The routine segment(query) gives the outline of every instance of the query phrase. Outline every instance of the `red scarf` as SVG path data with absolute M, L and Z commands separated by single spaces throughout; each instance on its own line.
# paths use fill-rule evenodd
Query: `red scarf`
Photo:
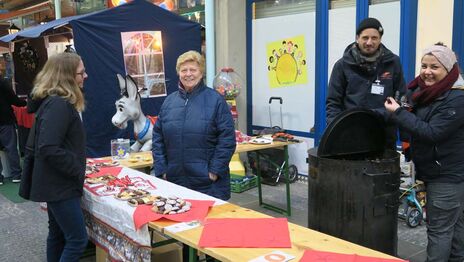
M 438 82 L 430 86 L 427 86 L 424 81 L 419 77 L 421 76 L 416 77 L 413 81 L 408 84 L 408 89 L 414 89 L 419 86 L 420 91 L 412 93 L 412 99 L 414 103 L 422 105 L 426 105 L 432 102 L 437 98 L 444 94 L 446 91 L 450 90 L 453 85 L 457 80 L 459 76 L 459 68 L 457 64 L 455 64 L 452 69 L 445 78 Z

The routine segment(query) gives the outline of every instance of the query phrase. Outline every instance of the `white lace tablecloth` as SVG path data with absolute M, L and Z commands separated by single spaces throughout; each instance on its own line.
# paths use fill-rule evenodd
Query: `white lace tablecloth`
M 146 224 L 140 229 L 136 231 L 133 220 L 133 214 L 136 208 L 128 205 L 126 201 L 117 200 L 114 196 L 97 196 L 84 187 L 84 194 L 82 202 L 88 230 L 90 238 L 99 246 L 108 252 L 112 259 L 120 261 L 150 261 L 151 250 L 150 235 Z M 207 200 L 214 200 L 216 205 L 226 204 L 226 202 L 216 198 L 179 186 L 166 181 L 129 168 L 123 168 L 118 177 L 123 177 L 127 175 L 131 178 L 138 177 L 149 180 L 157 189 L 146 189 L 154 195 L 167 196 L 175 196 L 186 199 Z

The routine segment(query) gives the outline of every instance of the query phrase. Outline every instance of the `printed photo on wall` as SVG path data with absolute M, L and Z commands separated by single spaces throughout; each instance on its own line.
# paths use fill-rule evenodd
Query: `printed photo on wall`
M 271 42 L 267 44 L 266 52 L 269 84 L 271 88 L 291 86 L 301 84 L 305 84 L 308 82 L 307 71 L 307 60 L 304 40 L 304 36 L 302 35 Z
M 122 32 L 121 36 L 126 74 L 130 74 L 137 84 L 142 98 L 153 97 L 166 96 L 165 72 L 164 65 L 162 41 L 161 31 L 135 31 L 133 32 Z

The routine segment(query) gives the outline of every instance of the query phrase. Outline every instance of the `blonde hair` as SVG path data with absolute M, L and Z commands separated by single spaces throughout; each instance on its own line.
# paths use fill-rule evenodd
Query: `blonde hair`
M 77 111 L 81 112 L 84 110 L 85 106 L 84 96 L 81 89 L 76 82 L 76 72 L 80 62 L 81 62 L 81 58 L 77 54 L 71 53 L 61 53 L 52 56 L 48 59 L 42 70 L 39 72 L 34 81 L 34 87 L 31 93 L 33 99 L 42 99 L 48 96 L 60 96 L 67 100 L 75 107 Z
M 205 60 L 203 56 L 199 53 L 196 51 L 191 50 L 189 51 L 188 51 L 179 56 L 177 60 L 176 69 L 177 73 L 179 74 L 180 69 L 181 65 L 187 62 L 195 62 L 199 64 L 200 70 L 204 75 L 205 71 Z

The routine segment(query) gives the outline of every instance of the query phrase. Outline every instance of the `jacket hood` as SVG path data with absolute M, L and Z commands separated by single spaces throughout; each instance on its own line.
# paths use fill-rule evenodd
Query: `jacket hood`
M 343 60 L 347 63 L 352 65 L 356 65 L 357 64 L 354 57 L 353 57 L 351 52 L 350 51 L 352 47 L 352 46 L 356 44 L 356 42 L 353 42 L 346 47 L 344 51 Z M 381 55 L 380 59 L 384 62 L 388 62 L 393 61 L 396 55 L 387 48 L 381 43 L 379 47 L 379 48 L 383 48 L 383 52 Z

